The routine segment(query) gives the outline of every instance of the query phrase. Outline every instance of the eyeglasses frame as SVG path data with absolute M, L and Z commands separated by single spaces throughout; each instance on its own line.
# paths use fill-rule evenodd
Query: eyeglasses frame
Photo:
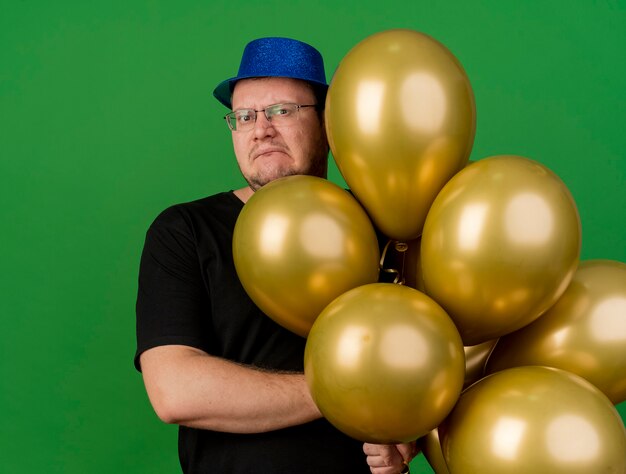
M 271 104 L 264 108 L 259 110 L 253 109 L 248 109 L 244 108 L 235 110 L 226 114 L 223 118 L 224 118 L 227 124 L 229 129 L 234 132 L 240 132 L 241 130 L 236 129 L 233 127 L 229 118 L 236 118 L 235 113 L 242 111 L 254 111 L 254 119 L 253 124 L 256 124 L 257 118 L 258 113 L 263 112 L 267 120 L 271 123 L 271 117 L 268 117 L 267 110 L 274 107 L 288 105 L 292 105 L 296 107 L 296 113 L 298 113 L 301 108 L 314 107 L 318 107 L 320 104 L 307 104 L 283 103 L 278 103 L 276 104 Z M 243 131 L 249 131 L 254 129 L 254 126 L 247 130 Z

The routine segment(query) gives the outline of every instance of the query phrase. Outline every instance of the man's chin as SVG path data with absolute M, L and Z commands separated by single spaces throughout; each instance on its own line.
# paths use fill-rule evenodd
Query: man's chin
M 290 170 L 284 170 L 278 171 L 262 176 L 258 176 L 247 180 L 251 188 L 255 191 L 267 184 L 278 179 L 290 176 L 301 174 L 294 170 L 288 169 Z
M 266 169 L 264 173 L 250 177 L 246 177 L 247 182 L 253 191 L 256 191 L 266 184 L 280 178 L 297 175 L 303 175 L 316 176 L 326 178 L 326 173 L 327 169 L 325 165 L 325 161 L 318 163 L 320 166 L 312 166 L 307 169 L 295 169 L 292 167 L 275 167 L 271 169 Z

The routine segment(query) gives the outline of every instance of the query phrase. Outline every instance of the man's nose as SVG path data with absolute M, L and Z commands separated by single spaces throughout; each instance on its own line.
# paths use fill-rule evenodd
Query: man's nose
M 257 114 L 256 120 L 254 126 L 254 133 L 257 138 L 262 138 L 266 136 L 274 136 L 276 131 L 271 121 L 267 119 L 266 114 L 262 112 Z

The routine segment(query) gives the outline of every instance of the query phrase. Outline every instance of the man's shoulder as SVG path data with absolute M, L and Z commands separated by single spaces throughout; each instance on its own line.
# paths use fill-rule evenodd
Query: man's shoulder
M 174 205 L 172 207 L 190 211 L 191 212 L 209 212 L 213 210 L 224 209 L 239 209 L 243 204 L 235 195 L 232 191 L 226 191 L 191 201 Z
M 193 225 L 194 222 L 212 220 L 216 219 L 221 220 L 226 216 L 237 216 L 243 204 L 231 191 L 222 192 L 198 199 L 172 205 L 160 212 L 153 222 L 152 226 L 159 226 L 176 227 Z

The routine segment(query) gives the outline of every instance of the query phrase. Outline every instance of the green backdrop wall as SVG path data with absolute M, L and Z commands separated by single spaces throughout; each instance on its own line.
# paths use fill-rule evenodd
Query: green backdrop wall
M 229 133 L 221 117 L 225 111 L 210 95 L 215 84 L 235 73 L 244 44 L 254 37 L 270 35 L 296 37 L 316 45 L 325 55 L 329 79 L 343 56 L 359 41 L 378 31 L 402 27 L 424 31 L 447 45 L 465 66 L 476 95 L 478 122 L 472 160 L 496 154 L 520 154 L 543 162 L 565 181 L 578 204 L 583 226 L 582 258 L 608 258 L 626 262 L 626 134 L 623 127 L 626 108 L 626 4 L 623 0 L 585 1 L 414 1 L 398 2 L 321 0 L 316 2 L 267 0 L 254 2 L 135 0 L 96 2 L 64 0 L 55 1 L 0 0 L 0 206 L 2 281 L 0 340 L 1 472 L 96 473 L 177 473 L 176 428 L 162 424 L 151 411 L 140 375 L 133 370 L 135 293 L 138 261 L 146 228 L 160 210 L 171 204 L 242 185 L 232 154 Z M 413 464 L 413 472 L 432 472 L 421 458 Z M 330 178 L 342 183 L 335 168 Z M 626 404 L 619 405 L 622 417 L 626 417 Z

